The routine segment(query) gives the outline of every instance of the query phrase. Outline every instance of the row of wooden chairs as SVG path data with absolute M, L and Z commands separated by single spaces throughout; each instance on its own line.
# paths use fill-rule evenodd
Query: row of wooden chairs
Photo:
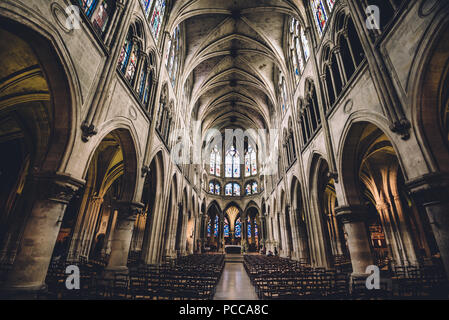
M 444 270 L 435 265 L 423 266 L 395 266 L 392 271 L 386 272 L 380 271 L 380 289 L 368 289 L 366 278 L 351 277 L 351 272 L 344 272 L 340 269 L 313 268 L 306 264 L 284 258 L 260 256 L 245 256 L 244 265 L 260 299 L 393 299 L 434 298 L 447 298 L 449 291 Z
M 80 290 L 67 290 L 65 282 L 68 275 L 64 273 L 69 262 L 53 262 L 50 266 L 47 277 L 48 293 L 45 298 L 56 299 L 139 299 L 162 300 L 199 300 L 212 299 L 218 282 L 224 267 L 224 255 L 194 255 L 174 260 L 170 263 L 158 265 L 146 265 L 130 267 L 128 274 L 117 273 L 111 276 L 105 276 L 103 269 L 97 265 L 87 264 L 80 265 Z

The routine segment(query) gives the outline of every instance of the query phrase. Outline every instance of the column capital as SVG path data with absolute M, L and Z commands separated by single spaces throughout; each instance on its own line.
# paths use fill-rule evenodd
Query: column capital
M 438 203 L 447 203 L 449 200 L 449 174 L 435 173 L 430 173 L 410 180 L 406 182 L 406 186 L 409 192 L 420 204 L 427 205 Z
M 118 200 L 113 204 L 114 208 L 118 210 L 118 218 L 121 219 L 136 219 L 138 214 L 141 213 L 142 210 L 144 206 L 142 203 L 138 202 L 128 201 Z
M 35 181 L 37 188 L 37 197 L 42 200 L 49 200 L 66 204 L 68 204 L 78 189 L 82 187 L 85 183 L 85 181 L 74 178 L 68 174 L 62 173 L 47 173 L 42 173 L 34 174 L 31 178 Z
M 335 208 L 335 213 L 337 218 L 344 224 L 356 222 L 360 222 L 365 221 L 367 213 L 366 211 L 367 211 L 365 207 L 361 205 L 356 205 L 358 206 L 342 206 Z

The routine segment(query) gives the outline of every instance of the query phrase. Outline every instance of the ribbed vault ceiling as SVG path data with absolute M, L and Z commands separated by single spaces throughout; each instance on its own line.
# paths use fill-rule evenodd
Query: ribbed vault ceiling
M 290 17 L 298 18 L 304 15 L 298 1 L 252 0 L 243 1 L 217 0 L 194 0 L 190 1 L 175 1 L 168 25 L 171 31 L 182 22 L 185 30 L 186 40 L 186 56 L 183 70 L 179 78 L 183 89 L 187 80 L 192 84 L 192 92 L 188 106 L 192 119 L 202 121 L 202 131 L 212 128 L 221 130 L 227 128 L 255 129 L 268 127 L 276 105 L 275 70 L 279 70 L 288 75 L 283 49 L 285 25 Z

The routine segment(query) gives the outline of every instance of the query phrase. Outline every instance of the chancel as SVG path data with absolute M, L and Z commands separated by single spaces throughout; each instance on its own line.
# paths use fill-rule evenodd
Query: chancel
M 1 299 L 131 299 L 154 300 L 334 299 L 448 299 L 449 290 L 449 2 L 428 0 L 163 0 L 1 0 L 0 7 L 0 295 Z M 213 311 L 186 304 L 184 314 L 209 314 Z

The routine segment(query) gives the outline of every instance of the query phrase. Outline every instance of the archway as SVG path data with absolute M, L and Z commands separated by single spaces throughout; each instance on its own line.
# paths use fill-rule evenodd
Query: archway
M 390 261 L 399 266 L 418 265 L 422 259 L 429 258 L 437 250 L 427 217 L 408 195 L 398 157 L 392 142 L 383 131 L 373 124 L 366 122 L 357 122 L 352 125 L 348 133 L 342 155 L 342 179 L 345 193 L 350 205 L 359 205 L 364 209 L 364 215 L 363 220 L 366 224 L 368 236 L 376 265 L 383 267 L 388 265 Z
M 182 210 L 182 206 L 177 203 L 177 182 L 176 175 L 174 175 L 172 181 L 170 188 L 168 200 L 168 204 L 166 210 L 166 215 L 164 220 L 163 231 L 161 235 L 164 239 L 162 247 L 165 255 L 162 259 L 173 258 L 175 254 L 174 250 L 175 248 L 175 236 L 172 234 L 175 226 L 173 222 L 175 216 L 179 216 L 179 211 Z
M 65 72 L 64 63 L 58 56 L 58 51 L 49 40 L 37 32 L 8 19 L 0 18 L 0 36 L 2 40 L 0 46 L 0 151 L 4 155 L 0 161 L 0 256 L 1 271 L 8 270 L 8 277 L 4 287 L 14 292 L 28 290 L 33 291 L 40 290 L 43 286 L 51 257 L 58 235 L 60 224 L 54 222 L 64 215 L 67 205 L 77 189 L 84 183 L 63 173 L 64 158 L 72 137 L 72 129 L 76 127 L 76 112 L 72 105 L 72 95 L 69 75 Z
M 195 249 L 194 247 L 195 233 L 194 235 L 195 229 L 195 218 L 191 211 L 189 211 L 188 214 L 187 218 L 186 235 L 185 252 L 188 254 L 193 254 Z
M 307 264 L 310 263 L 310 257 L 308 241 L 308 235 L 304 208 L 303 206 L 301 190 L 300 184 L 297 178 L 293 177 L 291 185 L 291 193 L 292 209 L 292 213 L 295 217 L 296 227 L 298 231 L 298 244 L 299 248 L 298 257 L 300 261 Z
M 218 204 L 214 200 L 209 206 L 207 210 L 206 231 L 206 247 L 211 251 L 218 251 L 220 247 L 220 235 L 219 230 L 220 222 L 221 210 Z
M 0 263 L 11 265 L 14 261 L 23 231 L 25 219 L 32 207 L 34 198 L 45 189 L 37 186 L 42 176 L 50 172 L 57 172 L 67 148 L 71 130 L 74 120 L 68 78 L 53 46 L 49 41 L 31 29 L 6 19 L 0 18 L 0 36 L 2 40 L 0 48 L 0 149 L 3 156 L 0 160 L 0 177 L 2 182 L 0 186 Z M 35 193 L 33 184 L 37 189 Z
M 252 206 L 247 209 L 246 214 L 246 218 L 247 230 L 245 230 L 247 236 L 248 248 L 248 252 L 258 252 L 260 244 L 260 222 L 259 213 L 256 207 Z
M 60 239 L 63 233 L 71 233 L 70 245 L 67 255 L 67 260 L 81 262 L 93 261 L 105 266 L 108 262 L 113 248 L 114 231 L 118 223 L 127 218 L 123 206 L 125 202 L 130 203 L 136 186 L 137 156 L 134 148 L 134 144 L 129 132 L 124 129 L 117 129 L 106 135 L 98 145 L 90 159 L 90 163 L 86 173 L 86 183 L 83 193 L 79 195 L 79 201 L 69 203 L 68 210 L 69 214 L 65 216 L 62 222 L 63 228 L 60 232 Z M 97 241 L 102 238 L 101 244 Z
M 313 231 L 309 234 L 312 238 L 310 242 L 311 256 L 311 263 L 328 267 L 333 265 L 335 261 L 335 257 L 338 253 L 337 249 L 341 244 L 341 237 L 336 238 L 342 234 L 338 224 L 335 224 L 335 203 L 336 199 L 335 194 L 334 180 L 330 175 L 328 163 L 322 156 L 315 154 L 312 159 L 312 163 L 310 173 L 311 197 L 310 205 L 312 214 L 308 217 L 310 221 L 309 224 Z
M 449 202 L 449 31 L 449 21 L 446 15 L 441 15 L 443 21 L 436 19 L 428 32 L 430 41 L 423 46 L 423 59 L 416 64 L 418 68 L 415 74 L 419 75 L 414 86 L 416 94 L 412 111 L 415 131 L 418 139 L 426 156 L 430 172 L 407 182 L 408 186 L 417 202 L 423 205 L 430 220 L 433 233 L 437 242 L 445 268 L 447 277 L 449 274 L 449 219 L 447 213 Z
M 319 210 L 323 224 L 323 228 L 326 234 L 326 240 L 332 256 L 332 263 L 338 264 L 349 258 L 349 255 L 347 251 L 346 237 L 342 223 L 336 218 L 335 208 L 338 207 L 338 202 L 335 189 L 335 179 L 331 176 L 327 162 L 322 160 L 318 169 L 317 185 Z
M 148 261 L 150 243 L 151 239 L 155 234 L 156 223 L 155 219 L 157 219 L 155 214 L 157 197 L 155 196 L 160 193 L 162 189 L 163 173 L 163 169 L 162 152 L 158 152 L 151 162 L 146 173 L 141 202 L 143 203 L 144 207 L 141 214 L 137 217 L 133 233 L 130 252 L 130 260 L 138 263 L 142 263 Z
M 287 204 L 285 192 L 282 189 L 281 196 L 281 214 L 283 214 L 283 218 L 279 217 L 280 221 L 279 222 L 280 226 L 281 224 L 284 226 L 282 226 L 281 231 L 283 230 L 286 238 L 285 240 L 286 242 L 283 250 L 285 251 L 284 254 L 288 257 L 292 257 L 293 251 L 293 239 L 291 223 L 290 218 L 290 208 L 288 204 Z M 283 221 L 283 225 L 282 223 L 282 219 Z
M 185 230 L 184 229 L 186 226 L 186 221 L 184 221 L 185 216 L 186 217 L 188 218 L 188 212 L 190 212 L 188 206 L 188 202 L 187 192 L 186 188 L 184 188 L 183 193 L 182 202 L 181 206 L 178 211 L 177 223 L 176 232 L 175 245 L 175 249 L 178 253 L 178 255 L 182 253 L 183 249 L 181 251 L 182 245 L 184 242 L 183 238 L 184 238 L 183 234 Z

